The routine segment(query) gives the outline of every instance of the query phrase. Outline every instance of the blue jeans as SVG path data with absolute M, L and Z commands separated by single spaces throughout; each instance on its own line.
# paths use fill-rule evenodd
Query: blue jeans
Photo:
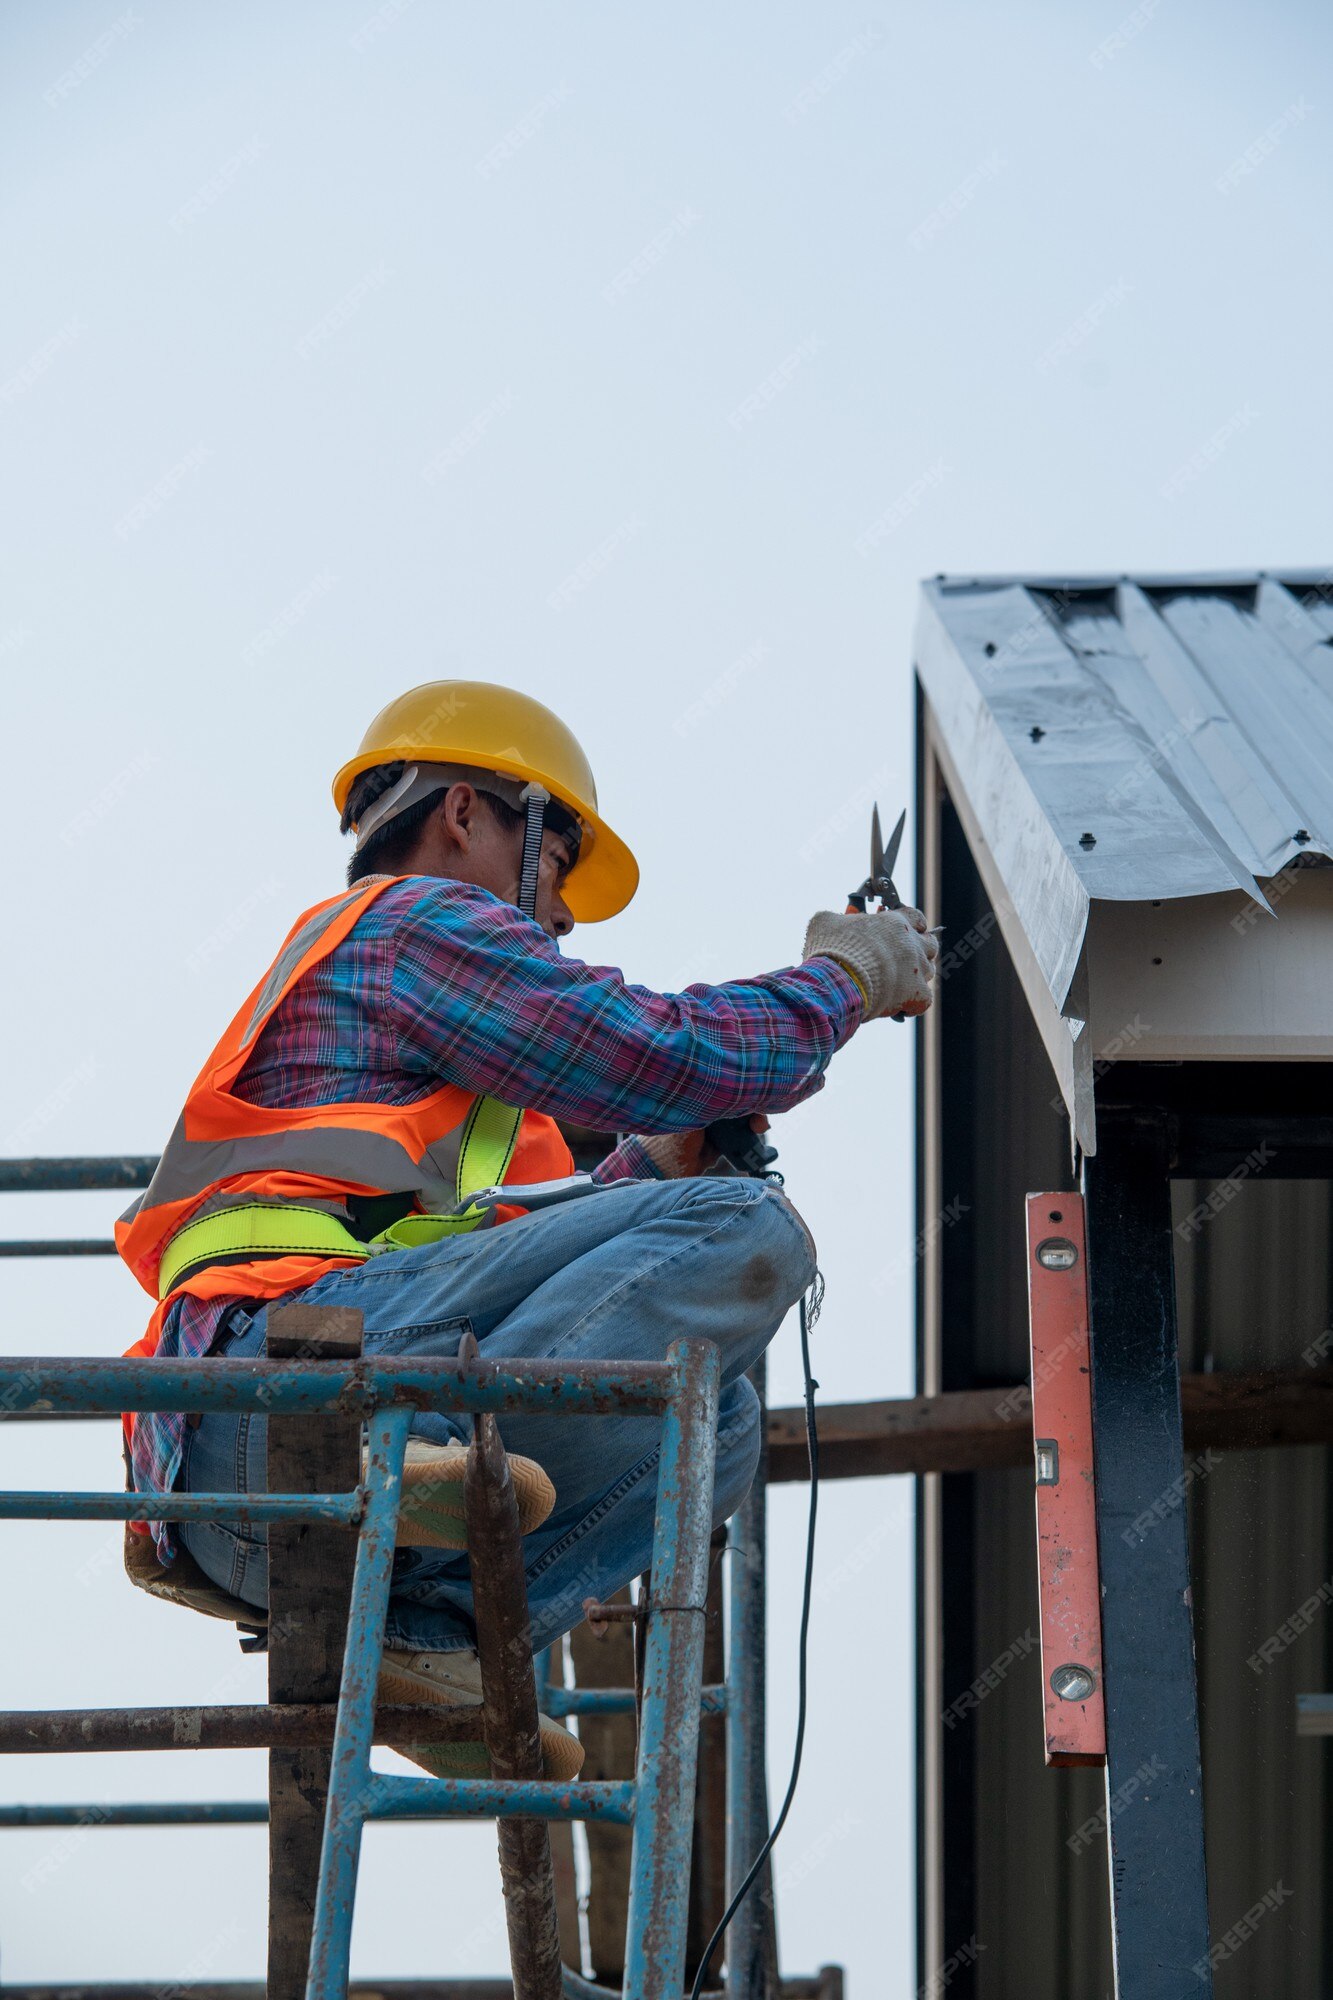
M 758 1398 L 745 1377 L 815 1273 L 814 1245 L 796 1212 L 779 1192 L 755 1180 L 726 1177 L 617 1183 L 565 1206 L 328 1274 L 301 1293 L 301 1301 L 360 1310 L 367 1356 L 451 1358 L 469 1326 L 488 1360 L 661 1360 L 673 1339 L 707 1336 L 721 1349 L 722 1383 L 715 1479 L 715 1523 L 734 1512 L 753 1478 L 760 1444 Z M 542 1527 L 524 1539 L 534 1645 L 540 1649 L 580 1622 L 585 1597 L 604 1598 L 650 1566 L 661 1420 L 652 1417 L 514 1414 L 500 1420 L 506 1448 L 540 1462 L 556 1487 L 556 1508 Z M 467 1554 L 402 1548 L 395 1558 L 386 1640 L 391 1647 L 447 1651 L 475 1643 Z M 187 1435 L 180 1485 L 194 1491 L 263 1491 L 266 1481 L 266 1421 L 261 1416 L 208 1414 Z M 268 1601 L 265 1531 L 195 1522 L 181 1529 L 182 1540 L 208 1575 L 231 1594 L 261 1607 Z M 236 1308 L 213 1352 L 248 1357 L 264 1352 L 266 1311 Z M 413 1420 L 412 1433 L 440 1443 L 467 1440 L 468 1418 L 424 1413 Z

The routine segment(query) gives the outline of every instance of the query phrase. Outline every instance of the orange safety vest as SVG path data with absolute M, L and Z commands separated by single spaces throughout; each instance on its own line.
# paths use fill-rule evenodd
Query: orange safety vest
M 411 1195 L 417 1213 L 446 1213 L 471 1190 L 458 1185 L 464 1144 L 480 1114 L 505 1108 L 449 1082 L 406 1106 L 351 1101 L 283 1109 L 246 1102 L 231 1090 L 274 1012 L 294 986 L 338 946 L 377 897 L 402 877 L 378 877 L 315 906 L 298 919 L 267 974 L 241 1007 L 194 1083 L 149 1186 L 116 1225 L 117 1250 L 158 1304 L 145 1333 L 127 1352 L 131 1358 L 156 1354 L 166 1313 L 180 1296 L 276 1299 L 301 1290 L 327 1272 L 363 1261 L 355 1255 L 268 1252 L 249 1261 L 235 1258 L 190 1269 L 160 1297 L 162 1263 L 174 1236 L 201 1217 L 255 1202 L 348 1221 L 347 1196 Z M 508 1155 L 492 1182 L 526 1184 L 572 1173 L 572 1155 L 554 1120 L 542 1113 L 510 1112 Z M 493 1212 L 500 1222 L 523 1211 L 499 1208 Z M 124 1420 L 128 1442 L 134 1417 Z

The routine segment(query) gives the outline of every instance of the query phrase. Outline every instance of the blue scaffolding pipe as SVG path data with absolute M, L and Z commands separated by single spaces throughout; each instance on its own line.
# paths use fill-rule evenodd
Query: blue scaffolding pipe
M 629 1415 L 663 1415 L 677 1385 L 670 1363 L 581 1363 L 527 1362 L 507 1370 L 483 1361 L 468 1369 L 453 1361 L 367 1360 L 353 1363 L 234 1360 L 229 1358 L 61 1359 L 19 1356 L 0 1366 L 0 1408 L 12 1412 L 254 1412 L 265 1415 L 358 1414 L 369 1417 L 383 1405 L 396 1404 L 418 1412 L 455 1413 L 462 1411 Z
M 357 1528 L 358 1541 L 336 1724 L 306 2000 L 341 2000 L 347 1990 L 352 1912 L 362 1827 L 371 1820 L 485 1817 L 603 1821 L 632 1828 L 631 1883 L 623 2000 L 678 2000 L 684 1972 L 698 1733 L 701 1713 L 726 1708 L 732 1730 L 745 1726 L 744 1706 L 725 1690 L 701 1686 L 720 1367 L 714 1343 L 674 1342 L 664 1364 L 526 1364 L 513 1369 L 470 1363 L 14 1359 L 0 1367 L 0 1409 L 78 1414 L 121 1410 L 247 1411 L 275 1416 L 331 1412 L 368 1417 L 369 1450 L 362 1482 L 353 1494 L 2 1494 L 0 1517 L 333 1522 Z M 407 1438 L 416 1411 L 512 1411 L 661 1415 L 662 1430 L 636 1778 L 603 1782 L 389 1777 L 372 1773 L 369 1762 Z M 0 1826 L 133 1826 L 254 1824 L 268 1819 L 262 1801 L 9 1807 L 0 1809 Z M 565 1713 L 612 1712 L 634 1700 L 630 1691 L 548 1689 Z
M 568 1715 L 605 1716 L 634 1713 L 636 1704 L 633 1690 L 603 1688 L 569 1689 L 549 1684 L 541 1689 L 541 1706 L 545 1713 L 555 1718 Z M 705 1686 L 701 1691 L 700 1712 L 703 1716 L 725 1714 L 728 1707 L 728 1690 L 725 1684 Z

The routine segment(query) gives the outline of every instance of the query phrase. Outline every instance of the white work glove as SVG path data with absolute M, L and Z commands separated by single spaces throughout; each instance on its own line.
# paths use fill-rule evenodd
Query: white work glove
M 812 917 L 805 936 L 803 960 L 822 955 L 832 958 L 855 977 L 867 995 L 866 1020 L 894 1014 L 921 1015 L 929 1008 L 939 943 L 920 911 L 906 906 L 897 910 L 846 914 L 823 911 Z

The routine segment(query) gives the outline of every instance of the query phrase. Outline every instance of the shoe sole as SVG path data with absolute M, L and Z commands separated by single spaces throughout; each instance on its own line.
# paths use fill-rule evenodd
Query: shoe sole
M 462 1449 L 443 1460 L 404 1464 L 403 1489 L 396 1539 L 398 1546 L 465 1550 L 467 1543 L 463 1482 L 467 1455 Z M 555 1488 L 539 1464 L 521 1457 L 510 1457 L 509 1466 L 518 1508 L 520 1533 L 528 1534 L 545 1522 L 555 1505 Z
M 431 1774 L 443 1778 L 484 1778 L 490 1776 L 490 1761 L 484 1742 L 397 1746 L 399 1753 Z M 564 1783 L 578 1776 L 586 1754 L 579 1740 L 552 1718 L 539 1712 L 539 1733 L 545 1778 Z M 446 1699 L 440 1687 L 389 1667 L 382 1668 L 377 1697 L 384 1703 L 452 1708 L 475 1707 L 480 1711 L 479 1704 Z

